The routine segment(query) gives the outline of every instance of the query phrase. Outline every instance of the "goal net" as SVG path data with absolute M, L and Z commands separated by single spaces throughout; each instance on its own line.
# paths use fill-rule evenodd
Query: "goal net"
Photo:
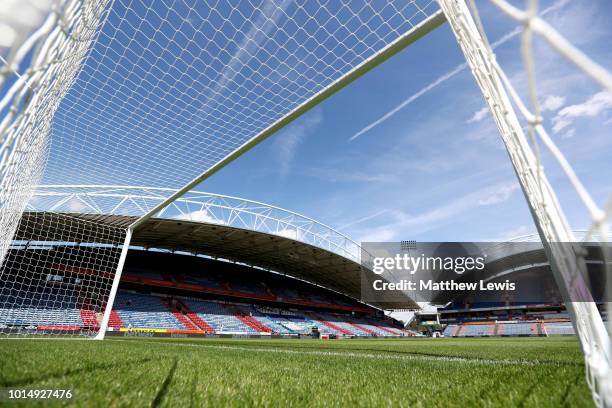
M 0 333 L 12 335 L 56 334 L 103 338 L 107 327 L 112 328 L 112 306 L 132 231 L 174 199 L 304 112 L 445 21 L 434 0 L 329 2 L 325 1 L 258 0 L 213 3 L 172 0 L 7 0 L 0 3 L 0 178 Z M 130 200 L 119 205 L 87 201 L 86 195 L 76 195 L 52 206 L 29 205 L 38 211 L 24 211 L 29 200 L 37 200 L 36 184 L 143 186 L 171 189 L 159 206 L 152 206 L 150 200 Z
M 591 224 L 583 238 L 585 242 L 599 242 L 602 249 L 602 273 L 606 274 L 607 295 L 603 297 L 607 302 L 607 312 L 609 316 L 611 287 L 608 220 L 612 211 L 612 198 L 602 206 L 598 206 L 546 129 L 536 75 L 537 57 L 533 48 L 534 36 L 539 36 L 580 71 L 612 95 L 612 75 L 576 48 L 543 19 L 539 15 L 538 0 L 527 0 L 525 9 L 518 8 L 506 0 L 490 0 L 497 9 L 521 24 L 521 56 L 526 77 L 527 89 L 526 96 L 522 97 L 497 61 L 492 47 L 488 40 L 474 0 L 438 0 L 444 12 L 478 84 L 499 131 L 530 209 L 554 275 L 585 356 L 587 382 L 592 390 L 594 401 L 599 406 L 612 406 L 612 350 L 610 342 L 611 325 L 608 333 L 593 297 L 592 289 L 586 280 L 585 251 L 575 237 L 564 214 L 563 209 L 546 175 L 542 158 L 547 153 L 566 176 L 588 215 Z
M 532 50 L 533 36 L 538 36 L 603 89 L 612 92 L 611 74 L 584 55 L 540 17 L 536 0 L 528 1 L 526 9 L 519 9 L 504 0 L 489 1 L 501 13 L 520 24 L 522 42 L 521 57 L 529 87 L 524 97 L 518 92 L 499 65 L 479 17 L 480 2 L 460 0 L 325 1 L 257 0 L 208 4 L 176 0 L 4 0 L 0 6 L 0 280 L 0 333 L 16 336 L 46 333 L 102 338 L 112 323 L 112 306 L 132 233 L 171 202 L 308 110 L 447 20 L 494 118 L 541 237 L 585 354 L 588 379 L 597 403 L 611 405 L 610 339 L 596 305 L 584 297 L 584 286 L 576 284 L 583 261 L 570 228 L 542 164 L 545 150 L 565 173 L 593 222 L 585 240 L 608 237 L 607 223 L 612 204 L 596 204 L 544 127 L 535 69 L 538 61 Z M 38 184 L 107 185 L 162 187 L 176 189 L 153 208 L 145 202 L 122 205 L 109 213 L 95 212 L 79 195 L 44 211 L 24 211 Z

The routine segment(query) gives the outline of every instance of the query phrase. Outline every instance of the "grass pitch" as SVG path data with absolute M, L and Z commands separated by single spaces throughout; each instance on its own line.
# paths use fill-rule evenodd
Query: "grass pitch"
M 584 365 L 578 343 L 574 338 L 532 338 L 360 340 L 242 340 L 111 338 L 104 342 L 59 340 L 0 340 L 0 387 L 23 388 L 72 388 L 76 397 L 66 404 L 81 407 L 134 406 L 196 407 L 207 406 L 433 406 L 539 406 L 593 406 L 584 377 Z

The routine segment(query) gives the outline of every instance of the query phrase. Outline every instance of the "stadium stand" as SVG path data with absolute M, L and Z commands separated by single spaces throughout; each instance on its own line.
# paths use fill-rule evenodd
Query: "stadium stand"
M 404 329 L 400 322 L 384 316 L 380 311 L 353 299 L 306 282 L 227 262 L 162 253 L 137 253 L 130 257 L 125 269 L 110 317 L 109 328 L 111 332 L 183 333 L 190 335 L 243 335 L 315 336 L 322 334 L 333 336 L 368 337 L 397 337 L 415 334 Z M 95 279 L 101 273 L 93 269 L 72 267 L 68 259 L 58 259 L 31 272 L 30 279 L 37 279 L 45 285 L 45 290 L 39 293 L 0 287 L 0 330 L 29 333 L 45 330 L 81 332 L 85 335 L 98 329 L 103 316 L 94 298 L 80 289 L 82 281 Z
M 0 325 L 7 326 L 36 326 L 42 329 L 47 328 L 60 328 L 66 330 L 77 328 L 77 329 L 84 325 L 81 315 L 81 311 L 77 304 L 76 297 L 74 293 L 68 290 L 60 296 L 49 288 L 41 292 L 28 292 L 21 290 L 4 289 L 0 296 L 2 302 L 0 305 Z M 16 308 L 16 304 L 21 305 Z
M 311 326 L 303 325 L 299 325 L 291 320 L 289 315 L 286 316 L 279 313 L 280 310 L 270 308 L 270 313 L 265 313 L 265 309 L 260 311 L 256 306 L 246 305 L 239 306 L 244 312 L 249 314 L 263 325 L 269 328 L 273 333 L 284 334 L 303 334 L 311 332 Z
M 539 335 L 537 328 L 537 323 L 519 323 L 509 322 L 511 323 L 506 323 L 498 324 L 501 326 L 500 333 L 507 336 L 526 336 Z
M 166 329 L 185 330 L 189 329 L 177 319 L 160 297 L 137 294 L 120 291 L 117 296 L 115 306 L 115 310 L 123 323 L 124 326 L 130 328 L 147 328 L 154 329 L 159 328 Z
M 204 321 L 216 332 L 239 333 L 258 333 L 255 329 L 241 320 L 231 311 L 222 304 L 217 302 L 197 300 L 189 298 L 182 301 L 186 305 Z
M 570 321 L 566 322 L 548 322 L 543 325 L 544 327 L 545 335 L 550 336 L 575 335 L 575 331 Z
M 570 321 L 527 321 L 523 322 L 519 321 L 493 322 L 482 324 L 449 324 L 444 328 L 443 335 L 447 337 L 469 337 L 492 336 L 548 336 L 575 335 L 573 327 Z
M 477 325 L 465 325 L 464 329 L 461 333 L 461 337 L 470 337 L 491 336 L 494 334 L 494 329 L 495 325 L 489 324 L 479 324 Z
M 506 303 L 501 302 L 480 302 L 471 304 L 460 302 L 453 302 L 440 310 L 440 322 L 445 325 L 443 335 L 447 337 L 510 336 L 551 336 L 576 335 L 568 314 L 563 304 L 557 303 Z M 604 303 L 598 303 L 603 320 L 608 321 Z
M 457 329 L 458 325 L 450 324 L 448 325 L 447 325 L 443 332 L 443 335 L 446 337 L 452 337 Z

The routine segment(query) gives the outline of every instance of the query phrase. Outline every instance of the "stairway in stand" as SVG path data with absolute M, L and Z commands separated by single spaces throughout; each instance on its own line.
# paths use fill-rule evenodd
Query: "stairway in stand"
M 211 334 L 215 332 L 212 326 L 211 326 L 190 309 L 186 304 L 179 299 L 175 299 L 176 304 L 181 309 L 183 316 L 191 322 L 196 328 L 205 332 L 206 333 Z
M 370 335 L 376 336 L 377 334 L 377 333 L 365 327 L 359 325 L 355 323 L 350 323 L 350 325 L 361 331 L 369 334 Z
M 97 319 L 97 315 L 95 311 L 87 309 L 80 309 L 80 313 L 81 319 L 83 322 L 84 327 L 91 328 L 97 328 L 99 327 L 99 323 Z
M 398 335 L 401 333 L 395 332 L 383 326 L 378 325 L 374 324 L 373 324 L 376 328 L 382 331 L 389 333 L 393 335 Z M 372 324 L 371 322 L 370 324 Z
M 118 329 L 125 326 L 121 318 L 115 309 L 113 309 L 110 316 L 109 321 L 108 327 L 112 327 L 114 329 Z
M 354 334 L 345 329 L 341 327 L 336 325 L 330 321 L 328 321 L 321 317 L 313 313 L 312 312 L 313 319 L 319 321 L 325 325 L 326 326 L 342 334 L 348 335 L 352 335 Z
M 263 333 L 271 333 L 273 329 L 271 329 L 256 319 L 251 316 L 244 313 L 236 308 L 235 306 L 226 304 L 225 308 L 231 311 L 235 317 L 251 328 L 258 332 Z

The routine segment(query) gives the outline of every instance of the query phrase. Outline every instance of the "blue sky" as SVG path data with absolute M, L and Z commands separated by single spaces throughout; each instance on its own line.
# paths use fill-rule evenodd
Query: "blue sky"
M 496 129 L 448 25 L 443 25 L 292 123 L 200 185 L 197 189 L 257 200 L 293 210 L 336 228 L 358 241 L 383 241 L 407 239 L 434 241 L 501 240 L 534 231 L 533 222 Z M 316 86 L 330 79 L 328 72 L 345 70 L 347 60 L 329 60 L 326 69 L 318 70 L 317 59 L 364 48 L 352 45 L 355 37 L 347 37 L 346 44 L 333 42 L 328 34 L 359 27 L 355 18 L 341 28 L 310 2 L 304 8 L 289 0 L 261 0 L 261 6 L 244 1 L 240 9 L 195 10 L 190 2 L 175 1 L 171 4 L 117 0 L 107 23 L 79 77 L 55 115 L 49 161 L 41 182 L 49 184 L 121 184 L 177 187 L 183 184 L 294 107 L 284 103 L 320 90 Z M 597 202 L 602 206 L 610 196 L 612 98 L 542 41 L 535 40 L 538 89 L 547 128 Z M 548 10 L 545 19 L 600 64 L 612 71 L 612 6 L 608 0 L 541 0 L 541 10 Z M 484 25 L 501 64 L 522 95 L 527 92 L 516 24 L 485 1 L 478 1 Z M 591 219 L 553 160 L 544 154 L 545 168 L 573 227 L 584 228 Z M 376 50 L 392 36 L 391 28 L 375 20 L 368 28 L 376 32 L 362 41 Z M 382 17 L 397 17 L 392 2 L 382 1 L 368 6 Z M 324 30 L 311 30 L 309 20 L 312 14 L 327 22 Z M 329 46 L 327 55 L 323 47 L 308 55 L 309 42 Z M 395 2 L 406 6 L 406 15 L 414 11 L 409 2 Z M 285 39 L 284 30 L 297 33 Z M 347 15 L 341 8 L 336 15 Z
M 500 138 L 469 70 L 460 68 L 463 59 L 448 25 L 444 25 L 334 96 L 202 184 L 198 189 L 259 200 L 300 212 L 337 228 L 358 241 L 381 241 L 407 239 L 430 241 L 459 240 L 499 240 L 536 231 Z M 541 41 L 536 41 L 538 83 L 546 124 L 552 135 L 598 203 L 602 206 L 610 195 L 612 108 L 611 98 Z M 609 46 L 612 36 L 612 6 L 606 1 L 541 1 L 541 9 L 553 6 L 545 18 L 576 45 L 605 67 L 612 70 L 612 55 Z M 588 226 L 589 216 L 551 158 L 544 156 L 545 169 L 559 195 L 572 226 L 578 228 Z M 518 36 L 511 37 L 496 49 L 499 61 L 521 92 L 526 93 Z M 483 3 L 481 13 L 490 41 L 494 42 L 513 32 L 516 26 L 512 21 Z M 415 99 L 367 132 L 358 133 L 410 99 Z

